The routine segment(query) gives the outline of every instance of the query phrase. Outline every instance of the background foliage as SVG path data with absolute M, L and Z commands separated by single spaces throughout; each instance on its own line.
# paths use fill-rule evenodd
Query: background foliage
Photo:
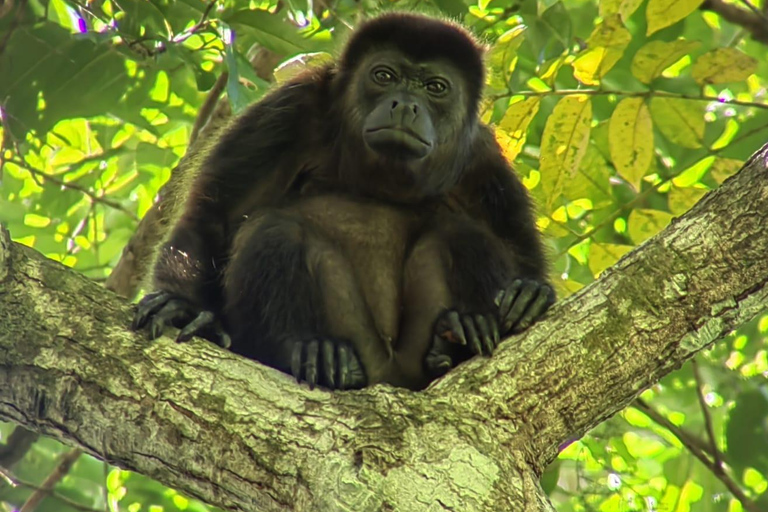
M 732 173 L 768 139 L 768 19 L 765 2 L 697 0 L 521 0 L 286 1 L 203 0 L 7 0 L 0 4 L 0 113 L 1 117 L 0 218 L 16 239 L 96 280 L 106 279 L 141 218 L 187 147 L 200 109 L 221 85 L 235 113 L 264 94 L 270 84 L 255 72 L 251 62 L 258 51 L 268 51 L 284 64 L 273 74 L 280 81 L 332 52 L 361 16 L 393 8 L 433 13 L 461 20 L 489 44 L 487 91 L 483 114 L 540 207 L 538 222 L 551 247 L 554 279 L 561 297 L 587 285 L 628 251 L 659 231 Z M 643 394 L 643 400 L 566 447 L 544 476 L 542 482 L 559 511 L 768 511 L 768 315 L 743 328 Z M 116 469 L 83 454 L 36 509 L 60 512 L 79 510 L 200 511 L 211 509 L 143 476 Z M 68 447 L 41 438 L 0 482 L 0 509 L 17 510 L 54 470 Z M 0 440 L 7 443 L 14 426 L 0 423 Z

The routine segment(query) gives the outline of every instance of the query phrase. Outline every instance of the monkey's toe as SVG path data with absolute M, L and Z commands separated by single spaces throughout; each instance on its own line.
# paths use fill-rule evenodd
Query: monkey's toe
M 516 279 L 505 289 L 499 291 L 494 301 L 499 309 L 498 313 L 501 325 L 501 332 L 505 334 L 521 332 L 531 325 L 554 303 L 555 295 L 553 288 L 549 285 L 535 280 L 523 279 Z
M 298 382 L 306 382 L 312 389 L 317 385 L 333 390 L 358 389 L 364 387 L 367 383 L 364 370 L 358 356 L 352 346 L 346 342 L 325 338 L 320 338 L 304 342 L 298 341 L 293 344 L 291 356 L 291 373 Z

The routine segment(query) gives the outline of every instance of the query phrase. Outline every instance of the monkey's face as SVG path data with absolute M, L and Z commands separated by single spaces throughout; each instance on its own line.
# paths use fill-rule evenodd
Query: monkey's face
M 466 135 L 465 128 L 469 121 L 468 99 L 463 78 L 459 70 L 446 60 L 415 62 L 396 50 L 373 51 L 356 70 L 354 83 L 355 101 L 362 123 L 358 128 L 367 149 L 376 159 L 389 163 L 399 163 L 415 171 L 433 168 L 433 160 L 454 151 Z

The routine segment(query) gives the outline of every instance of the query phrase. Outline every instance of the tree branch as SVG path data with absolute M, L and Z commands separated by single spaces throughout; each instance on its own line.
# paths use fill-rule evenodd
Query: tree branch
M 556 455 L 558 446 L 620 410 L 643 390 L 709 344 L 768 307 L 768 230 L 768 145 L 740 171 L 658 235 L 631 252 L 593 284 L 555 305 L 545 319 L 527 332 L 502 343 L 493 358 L 468 361 L 421 393 L 381 385 L 355 392 L 310 391 L 283 374 L 199 340 L 177 345 L 166 337 L 155 343 L 127 330 L 133 310 L 126 303 L 80 275 L 0 235 L 0 417 L 80 447 L 115 464 L 138 471 L 211 503 L 236 510 L 357 511 L 446 509 L 470 511 L 553 510 L 537 482 L 540 469 Z
M 751 34 L 752 38 L 763 43 L 768 43 L 768 17 L 758 9 L 746 2 L 750 9 L 744 9 L 736 5 L 720 0 L 705 0 L 700 7 L 703 10 L 709 10 L 716 13 L 727 21 L 741 27 Z

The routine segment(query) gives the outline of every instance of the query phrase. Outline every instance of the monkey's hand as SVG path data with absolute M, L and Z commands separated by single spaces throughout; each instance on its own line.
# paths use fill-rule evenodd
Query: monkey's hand
M 357 389 L 364 387 L 367 381 L 363 367 L 353 347 L 345 342 L 324 338 L 319 338 L 304 342 L 297 341 L 293 343 L 291 355 L 291 372 L 298 382 L 307 382 L 312 390 L 317 384 L 332 390 Z
M 498 308 L 498 317 L 502 335 L 522 332 L 533 324 L 555 302 L 555 294 L 553 288 L 548 284 L 533 280 L 525 279 L 516 279 L 506 288 L 497 293 L 494 302 Z
M 534 280 L 516 279 L 506 288 L 499 291 L 493 301 L 498 310 L 485 314 L 466 314 L 453 310 L 447 310 L 435 322 L 432 345 L 425 359 L 425 365 L 430 376 L 435 377 L 441 376 L 461 362 L 474 355 L 489 356 L 495 351 L 501 337 L 509 334 L 522 332 L 536 321 L 554 302 L 555 294 L 551 286 Z
M 187 341 L 194 336 L 200 336 L 224 348 L 229 348 L 231 340 L 212 311 L 203 310 L 184 299 L 169 292 L 159 291 L 147 295 L 138 303 L 135 317 L 131 326 L 132 330 L 139 330 L 149 323 L 150 339 L 155 339 L 161 335 L 167 326 L 173 326 L 181 329 L 176 338 L 177 343 Z

